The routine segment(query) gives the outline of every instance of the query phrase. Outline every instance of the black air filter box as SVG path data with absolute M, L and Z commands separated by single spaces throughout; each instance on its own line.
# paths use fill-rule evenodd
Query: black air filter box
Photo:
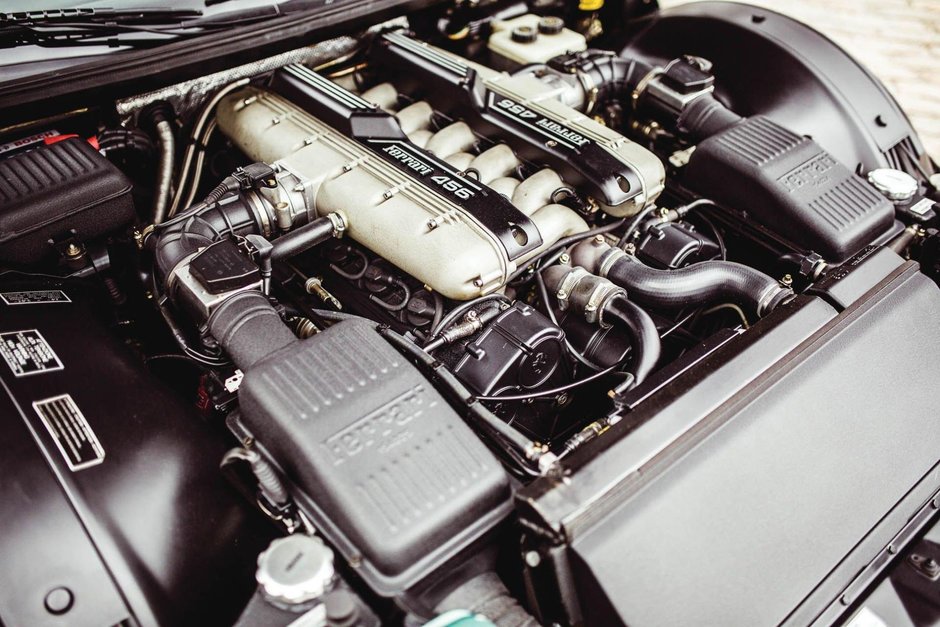
M 0 262 L 23 264 L 35 263 L 53 251 L 48 240 L 60 241 L 73 235 L 83 242 L 102 235 L 131 222 L 134 216 L 130 182 L 121 172 L 84 140 L 73 138 L 47 145 L 0 160 Z
M 809 137 L 797 135 L 762 115 L 746 119 L 700 142 L 693 153 L 687 166 L 684 181 L 689 188 L 749 217 L 799 246 L 819 253 L 830 263 L 840 263 L 885 233 L 893 226 L 894 206 Z
M 325 537 L 350 559 L 357 558 L 360 572 L 378 592 L 391 595 L 402 592 L 493 526 L 510 509 L 508 476 L 492 454 L 416 368 L 407 361 L 367 321 L 348 320 L 272 354 L 246 373 L 239 392 L 241 425 L 299 489 L 299 502 Z

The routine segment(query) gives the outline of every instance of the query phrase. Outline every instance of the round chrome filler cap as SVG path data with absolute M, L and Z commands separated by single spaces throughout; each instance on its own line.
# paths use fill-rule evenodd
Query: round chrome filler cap
M 905 202 L 913 198 L 918 189 L 918 184 L 915 178 L 902 171 L 889 168 L 879 168 L 869 172 L 867 177 L 869 182 L 885 197 L 895 202 Z
M 329 590 L 334 578 L 333 552 L 318 538 L 301 534 L 295 534 L 282 538 L 275 539 L 264 552 L 259 555 L 256 579 L 265 597 L 274 602 L 292 605 L 305 603 L 316 600 Z

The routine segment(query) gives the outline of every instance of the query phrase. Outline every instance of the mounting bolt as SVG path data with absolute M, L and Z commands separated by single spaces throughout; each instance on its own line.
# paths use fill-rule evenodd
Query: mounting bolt
M 571 258 L 569 254 L 567 253 L 563 253 L 559 258 L 559 262 L 564 265 L 566 265 L 570 263 Z
M 525 561 L 527 565 L 534 568 L 540 565 L 541 558 L 538 552 L 534 551 L 527 551 L 525 554 Z
M 786 287 L 791 287 L 793 283 L 793 277 L 789 274 L 785 274 L 780 281 L 781 284 Z

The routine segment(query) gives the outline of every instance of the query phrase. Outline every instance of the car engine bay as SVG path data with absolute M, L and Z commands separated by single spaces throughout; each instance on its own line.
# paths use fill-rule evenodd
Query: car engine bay
M 935 409 L 940 263 L 938 172 L 901 111 L 881 84 L 824 37 L 778 14 L 722 2 L 664 11 L 592 2 L 480 2 L 430 5 L 308 41 L 306 46 L 36 119 L 19 118 L 0 129 L 0 344 L 4 437 L 12 449 L 0 466 L 17 485 L 0 515 L 5 530 L 0 546 L 22 576 L 0 573 L 0 621 L 11 624 L 207 624 L 414 625 L 657 624 L 772 624 L 841 615 L 847 582 L 876 576 L 894 514 L 913 535 L 927 520 L 937 472 Z M 760 584 L 754 613 L 705 600 L 728 541 L 755 547 L 831 525 L 793 510 L 823 511 L 826 492 L 846 497 L 832 512 L 854 512 L 834 547 L 778 605 L 764 598 L 790 575 L 742 568 L 738 576 Z M 662 564 L 685 561 L 659 597 L 641 589 Z M 890 467 L 897 472 L 882 501 L 853 490 L 872 489 Z M 815 496 L 796 467 L 833 476 Z M 721 494 L 700 504 L 694 482 L 715 479 Z M 691 463 L 716 464 L 735 451 L 727 467 L 683 471 Z M 688 592 L 690 615 L 666 606 Z M 735 524 L 762 534 L 745 542 Z M 862 537 L 878 546 L 859 558 Z M 917 441 L 906 450 L 876 443 Z M 750 421 L 750 438 L 731 440 Z

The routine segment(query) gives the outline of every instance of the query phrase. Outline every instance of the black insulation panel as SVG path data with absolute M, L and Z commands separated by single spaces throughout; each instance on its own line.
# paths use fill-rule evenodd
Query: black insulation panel
M 756 391 L 723 427 L 596 527 L 575 541 L 573 548 L 581 575 L 574 578 L 586 587 L 599 586 L 627 625 L 775 625 L 783 621 L 834 571 L 845 585 L 856 572 L 837 569 L 871 533 L 887 543 L 898 529 L 878 531 L 878 524 L 898 507 L 912 514 L 922 503 L 902 500 L 924 480 L 937 489 L 940 440 L 936 411 L 940 398 L 935 376 L 940 369 L 940 335 L 934 317 L 940 309 L 940 291 L 924 276 L 914 273 L 870 305 L 837 325 L 804 349 L 804 360 L 773 382 Z M 871 559 L 884 546 L 863 548 Z
M 272 537 L 273 528 L 228 484 L 217 466 L 230 444 L 176 393 L 150 374 L 139 357 L 122 344 L 97 306 L 99 293 L 79 281 L 19 280 L 0 281 L 0 440 L 4 445 L 0 460 L 0 621 L 5 625 L 63 625 L 170 624 L 231 625 L 253 592 L 256 557 Z M 62 587 L 59 597 L 72 599 L 67 611 L 56 614 L 45 609 L 47 593 Z

